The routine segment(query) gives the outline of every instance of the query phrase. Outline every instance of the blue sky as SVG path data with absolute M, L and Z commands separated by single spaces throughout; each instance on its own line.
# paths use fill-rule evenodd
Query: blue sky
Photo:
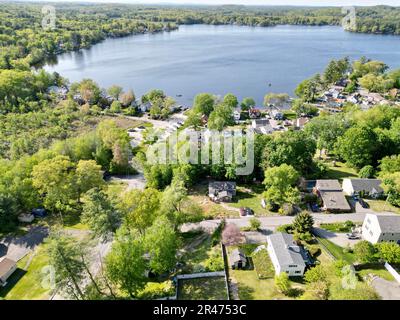
M 400 5 L 400 0 L 60 0 L 60 2 L 65 2 L 69 1 L 78 2 L 97 2 L 120 3 L 160 3 L 183 4 L 191 3 L 212 5 L 223 4 L 236 4 L 259 5 L 297 5 L 302 6 L 306 5 L 327 6 L 349 6 L 354 5 L 358 6 L 367 5 L 365 6 L 383 4 L 396 6 Z M 50 1 L 59 2 L 56 0 L 47 0 Z

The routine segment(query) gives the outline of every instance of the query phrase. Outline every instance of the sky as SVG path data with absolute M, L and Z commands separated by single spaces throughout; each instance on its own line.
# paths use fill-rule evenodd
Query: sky
M 304 5 L 313 6 L 359 6 L 382 5 L 382 4 L 396 6 L 400 6 L 400 0 L 48 0 L 46 1 L 61 2 L 95 2 L 118 3 L 142 3 L 153 4 L 157 3 L 184 4 L 203 4 L 208 5 L 231 4 L 260 5 L 291 5 L 306 6 Z

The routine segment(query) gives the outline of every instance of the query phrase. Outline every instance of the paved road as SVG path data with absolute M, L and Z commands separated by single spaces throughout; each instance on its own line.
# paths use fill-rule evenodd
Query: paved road
M 0 240 L 0 259 L 4 257 L 4 256 L 15 261 L 18 261 L 31 251 L 35 249 L 38 245 L 42 243 L 44 239 L 48 236 L 49 232 L 48 228 L 43 226 L 34 226 L 29 228 L 29 231 L 25 235 L 16 237 L 8 236 Z
M 374 278 L 371 282 L 371 284 L 379 295 L 380 295 L 383 300 L 400 300 L 400 285 L 398 282 L 394 281 L 390 281 L 383 279 L 379 277 L 374 277 Z
M 316 227 L 321 223 L 329 223 L 351 221 L 359 223 L 363 221 L 365 217 L 365 213 L 334 214 L 316 213 L 312 213 Z M 268 230 L 268 229 L 273 230 L 277 227 L 284 224 L 289 224 L 293 222 L 294 218 L 293 216 L 270 216 L 268 217 L 257 217 L 261 223 L 261 228 Z M 212 230 L 216 228 L 221 220 L 206 220 L 198 223 L 184 224 L 181 231 L 187 231 L 201 228 L 207 230 Z M 227 219 L 227 223 L 234 223 L 240 228 L 249 226 L 249 221 L 250 217 L 245 217 L 241 218 Z M 395 215 L 397 214 L 391 213 L 384 213 L 384 215 Z

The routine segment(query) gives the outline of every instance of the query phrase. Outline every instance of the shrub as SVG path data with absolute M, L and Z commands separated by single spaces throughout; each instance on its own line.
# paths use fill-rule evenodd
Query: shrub
M 325 269 L 322 265 L 318 265 L 313 268 L 309 270 L 305 273 L 304 278 L 307 283 L 311 283 L 321 281 L 327 281 L 327 273 Z
M 320 250 L 319 246 L 315 245 L 311 245 L 307 247 L 307 251 L 308 250 L 310 255 L 314 258 L 315 258 L 321 254 L 321 248 Z
M 141 299 L 150 300 L 160 298 L 173 296 L 175 293 L 175 287 L 172 281 L 169 280 L 164 282 L 159 283 L 155 282 L 148 282 L 143 290 L 138 293 L 137 298 Z
M 288 294 L 289 293 L 291 289 L 291 285 L 290 283 L 288 274 L 285 272 L 283 272 L 278 275 L 275 276 L 274 281 L 275 285 L 278 290 L 279 291 L 284 294 Z
M 249 222 L 250 222 L 250 229 L 254 231 L 256 231 L 261 227 L 261 223 L 260 220 L 254 217 L 252 217 Z
M 373 166 L 369 165 L 365 165 L 358 173 L 358 176 L 361 178 L 373 178 L 375 174 L 375 170 Z
M 211 253 L 209 258 L 204 262 L 204 266 L 206 271 L 209 272 L 221 271 L 224 270 L 224 262 L 221 254 L 219 248 L 214 248 Z
M 362 263 L 371 263 L 376 261 L 377 259 L 376 255 L 376 251 L 375 247 L 369 242 L 364 240 L 359 242 L 354 246 L 354 253 L 358 261 Z
M 283 224 L 285 225 L 281 225 L 276 229 L 278 232 L 287 233 L 292 233 L 293 231 L 293 225 L 291 224 Z

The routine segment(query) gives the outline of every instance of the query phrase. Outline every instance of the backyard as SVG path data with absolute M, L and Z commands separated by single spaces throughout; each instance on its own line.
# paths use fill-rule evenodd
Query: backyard
M 250 267 L 243 270 L 229 270 L 230 276 L 232 283 L 232 287 L 236 287 L 236 289 L 238 296 L 241 300 L 249 300 L 253 299 L 262 300 L 276 300 L 293 299 L 293 298 L 286 296 L 278 291 L 275 286 L 274 281 L 275 272 L 270 259 L 266 250 L 261 250 L 256 254 L 252 253 L 259 245 L 247 244 L 245 245 L 239 245 L 240 249 L 250 258 Z M 299 279 L 291 279 L 290 283 L 294 289 L 301 291 L 304 286 Z M 234 250 L 237 246 L 228 247 L 228 254 Z
M 49 298 L 49 290 L 42 285 L 46 282 L 44 280 L 45 273 L 43 268 L 48 265 L 48 257 L 46 251 L 46 245 L 42 244 L 33 252 L 32 252 L 18 262 L 17 266 L 18 268 L 11 277 L 10 277 L 6 286 L 0 289 L 0 297 L 9 300 L 44 300 Z
M 369 204 L 370 208 L 371 209 L 376 212 L 391 212 L 395 213 L 400 214 L 400 208 L 396 207 L 395 207 L 388 202 L 384 200 L 378 200 L 366 199 L 365 201 Z
M 209 278 L 201 278 L 191 279 L 179 280 L 178 287 L 178 300 L 228 300 L 225 279 L 224 277 L 211 277 Z

